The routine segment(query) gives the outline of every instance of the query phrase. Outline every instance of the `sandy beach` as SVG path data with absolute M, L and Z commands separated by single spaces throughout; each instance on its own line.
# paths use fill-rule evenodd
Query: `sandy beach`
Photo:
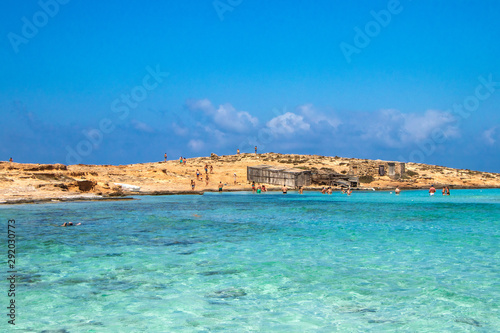
M 376 171 L 382 161 L 312 155 L 303 155 L 268 153 L 264 154 L 248 154 L 190 158 L 181 164 L 178 160 L 115 166 L 109 165 L 24 164 L 12 162 L 0 162 L 0 204 L 68 201 L 81 200 L 109 200 L 118 199 L 131 194 L 138 195 L 199 194 L 209 191 L 217 191 L 219 182 L 224 183 L 224 191 L 247 191 L 252 188 L 247 180 L 246 167 L 262 164 L 308 170 L 325 168 L 343 174 L 349 174 L 352 170 L 352 166 L 356 164 L 360 183 L 359 189 L 392 190 L 397 186 L 403 189 L 414 189 L 427 188 L 433 184 L 438 188 L 447 185 L 453 188 L 493 188 L 500 187 L 500 174 L 457 169 L 431 165 L 410 163 L 406 163 L 406 174 L 397 178 L 379 175 Z M 207 186 L 205 176 L 205 165 L 213 166 L 213 172 L 209 171 L 209 182 Z M 127 185 L 140 187 L 140 191 L 128 191 Z M 316 190 L 322 187 L 317 184 L 313 184 L 305 190 Z M 203 181 L 196 179 L 197 169 L 203 177 Z M 269 190 L 278 190 L 278 186 L 268 185 Z M 195 181 L 195 190 L 191 189 L 191 180 Z M 236 173 L 236 184 L 233 180 Z

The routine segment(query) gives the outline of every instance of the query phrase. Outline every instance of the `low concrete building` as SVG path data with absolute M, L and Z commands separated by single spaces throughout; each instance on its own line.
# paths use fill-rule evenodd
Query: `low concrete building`
M 349 173 L 353 175 L 366 176 L 387 176 L 393 179 L 398 179 L 406 173 L 406 168 L 404 162 L 399 162 L 379 161 L 381 160 L 373 161 L 368 161 L 364 161 L 351 163 L 349 167 Z
M 247 166 L 247 180 L 266 184 L 278 185 L 282 186 L 285 185 L 292 188 L 311 185 L 311 171 L 298 169 L 279 167 L 264 165 L 260 165 L 256 166 Z

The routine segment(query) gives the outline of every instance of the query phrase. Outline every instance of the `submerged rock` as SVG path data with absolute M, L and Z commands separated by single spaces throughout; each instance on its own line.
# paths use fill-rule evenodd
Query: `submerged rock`
M 226 289 L 220 290 L 206 296 L 207 297 L 212 298 L 233 299 L 234 299 L 246 296 L 247 294 L 244 289 L 240 288 L 228 288 Z
M 455 320 L 455 322 L 468 324 L 473 326 L 480 327 L 482 326 L 479 322 L 472 318 L 464 317 L 466 318 L 459 318 Z
M 224 270 L 222 271 L 211 271 L 199 273 L 201 275 L 207 276 L 216 275 L 220 275 L 235 274 L 240 272 L 237 270 Z

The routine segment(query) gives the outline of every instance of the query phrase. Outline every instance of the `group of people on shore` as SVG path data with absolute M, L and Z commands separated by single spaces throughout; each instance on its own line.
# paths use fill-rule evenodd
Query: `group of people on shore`
M 207 187 L 209 184 L 210 178 L 209 173 L 212 174 L 213 174 L 213 166 L 211 165 L 205 164 L 204 168 L 205 174 L 205 183 Z M 203 176 L 200 172 L 198 168 L 196 171 L 196 179 L 199 181 L 203 181 Z M 194 182 L 194 180 L 192 180 L 192 185 Z
M 199 169 L 196 169 L 196 180 L 203 182 L 203 181 L 205 177 L 205 185 L 208 186 L 210 181 L 210 177 L 209 174 L 213 174 L 214 170 L 213 166 L 206 163 L 203 169 L 205 171 L 205 175 L 202 174 Z M 191 180 L 191 185 L 193 191 L 195 188 L 196 183 L 193 178 L 193 180 Z M 219 187 L 219 191 L 222 191 L 223 184 L 220 181 Z M 236 172 L 234 175 L 234 181 L 236 185 Z

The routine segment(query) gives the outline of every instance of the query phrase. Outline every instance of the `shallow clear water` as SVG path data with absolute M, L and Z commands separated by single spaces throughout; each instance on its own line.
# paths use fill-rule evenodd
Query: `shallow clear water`
M 353 332 L 494 332 L 500 329 L 500 190 L 454 190 L 450 197 L 429 197 L 426 191 L 406 191 L 397 196 L 388 192 L 356 192 L 350 197 L 337 193 L 323 196 L 319 193 L 289 194 L 214 193 L 201 196 L 175 196 L 141 197 L 133 201 L 65 203 L 0 207 L 0 214 L 5 230 L 8 219 L 16 218 L 17 252 L 16 328 L 31 332 L 50 330 L 74 332 Z M 66 221 L 82 222 L 82 226 L 56 227 Z M 9 299 L 3 291 L 1 300 L 7 307 Z M 0 327 L 8 327 L 5 315 Z M 4 290 L 9 286 L 4 278 Z

